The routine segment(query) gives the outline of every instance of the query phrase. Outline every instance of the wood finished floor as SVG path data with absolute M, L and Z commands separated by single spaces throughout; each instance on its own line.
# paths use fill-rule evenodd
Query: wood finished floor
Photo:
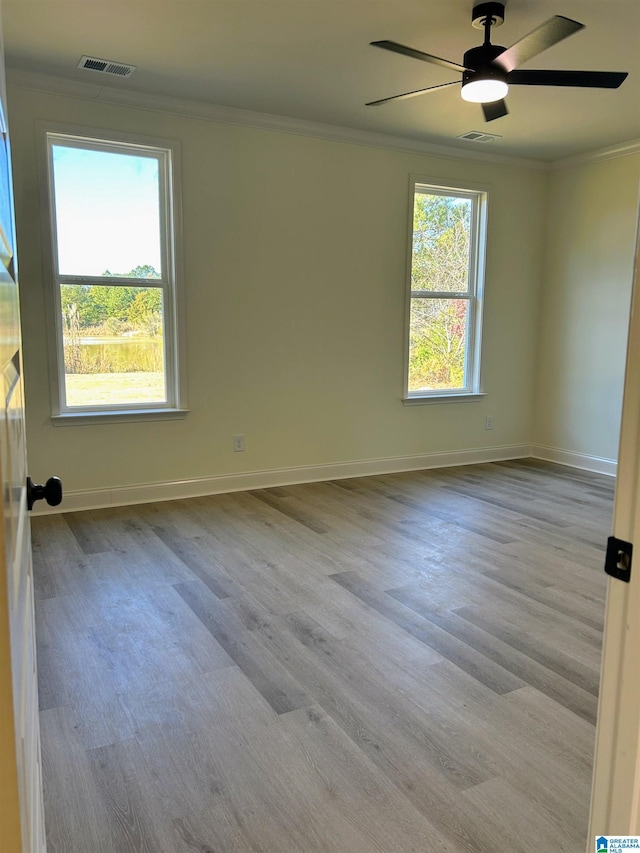
M 49 853 L 311 853 L 387 853 L 436 850 L 452 853 L 528 853 L 535 848 L 581 853 L 585 849 L 604 606 L 603 548 L 611 523 L 613 480 L 531 460 L 355 479 L 33 519 L 33 531 L 43 766 Z

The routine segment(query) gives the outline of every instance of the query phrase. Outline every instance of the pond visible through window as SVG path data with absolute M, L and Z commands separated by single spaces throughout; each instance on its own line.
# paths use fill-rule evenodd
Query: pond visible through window
M 164 402 L 166 398 L 162 317 L 162 292 L 159 288 L 110 287 L 102 285 L 61 285 L 61 308 L 63 324 L 67 406 L 121 405 L 126 404 Z

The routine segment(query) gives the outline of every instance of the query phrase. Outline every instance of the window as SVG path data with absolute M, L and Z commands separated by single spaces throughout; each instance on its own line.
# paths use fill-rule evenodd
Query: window
M 50 130 L 46 132 L 53 290 L 51 301 L 55 330 L 54 343 L 56 368 L 52 372 L 54 416 L 143 414 L 176 412 L 184 408 L 179 353 L 180 304 L 177 286 L 178 223 L 175 182 L 177 143 L 152 144 L 104 135 L 98 137 Z
M 408 337 L 405 399 L 409 401 L 430 398 L 464 396 L 480 393 L 480 350 L 485 238 L 486 193 L 482 191 L 434 186 L 413 181 L 413 191 L 408 319 Z

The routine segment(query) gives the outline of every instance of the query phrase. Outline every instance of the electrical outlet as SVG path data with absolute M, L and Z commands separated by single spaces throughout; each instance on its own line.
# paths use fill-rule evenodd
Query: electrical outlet
M 244 434 L 238 434 L 233 436 L 233 448 L 234 452 L 243 452 L 245 449 L 245 439 Z
M 494 427 L 494 417 L 492 416 L 487 416 L 485 420 L 485 429 L 488 430 L 492 430 Z

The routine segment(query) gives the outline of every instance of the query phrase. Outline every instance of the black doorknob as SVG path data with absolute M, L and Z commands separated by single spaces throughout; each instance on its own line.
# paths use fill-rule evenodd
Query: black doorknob
M 55 476 L 51 476 L 47 481 L 45 485 L 38 485 L 33 483 L 30 477 L 27 477 L 26 487 L 27 493 L 27 506 L 29 511 L 32 510 L 33 505 L 37 500 L 44 499 L 51 506 L 56 506 L 61 503 L 63 495 L 62 484 L 60 479 Z

